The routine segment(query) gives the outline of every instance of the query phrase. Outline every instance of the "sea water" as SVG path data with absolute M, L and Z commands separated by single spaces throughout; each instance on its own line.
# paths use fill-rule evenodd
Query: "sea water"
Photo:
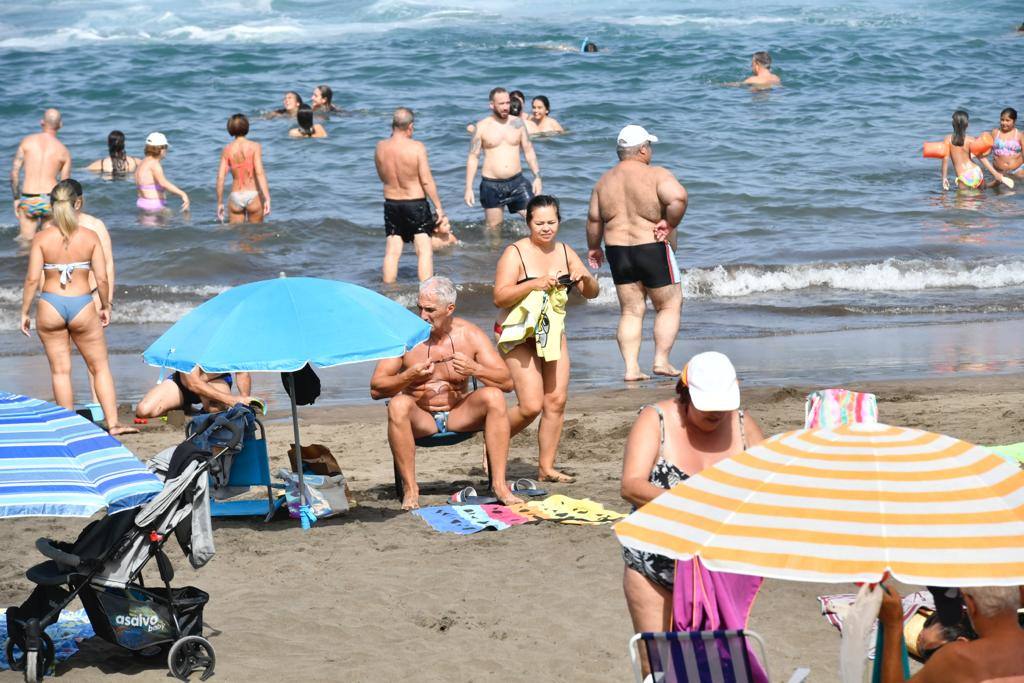
M 111 231 L 117 263 L 117 304 L 108 334 L 122 397 L 135 400 L 159 373 L 142 366 L 139 353 L 182 314 L 229 286 L 283 274 L 345 279 L 378 290 L 410 307 L 415 302 L 415 258 L 404 256 L 396 287 L 378 282 L 384 242 L 380 187 L 373 165 L 373 144 L 386 135 L 396 105 L 416 110 L 416 136 L 427 145 L 440 195 L 461 244 L 435 258 L 435 270 L 459 284 L 459 313 L 487 328 L 494 319 L 491 294 L 495 264 L 504 246 L 527 233 L 520 219 L 511 219 L 495 234 L 484 229 L 481 209 L 462 202 L 469 123 L 487 115 L 487 93 L 494 85 L 547 96 L 566 135 L 534 140 L 546 191 L 562 202 L 561 238 L 585 257 L 585 215 L 592 184 L 615 163 L 615 134 L 626 123 L 642 124 L 659 137 L 653 161 L 672 170 L 689 191 L 690 204 L 678 238 L 685 301 L 676 363 L 697 349 L 726 348 L 739 359 L 741 373 L 756 380 L 811 382 L 943 373 L 957 370 L 1008 371 L 1024 359 L 1024 249 L 1021 194 L 942 192 L 937 160 L 921 158 L 921 143 L 948 134 L 953 109 L 970 111 L 972 134 L 996 127 L 1002 107 L 1024 108 L 1017 85 L 1024 61 L 1023 14 L 1018 3 L 792 2 L 465 1 L 77 2 L 46 0 L 0 5 L 0 161 L 7 165 L 21 136 L 36 131 L 43 107 L 58 106 L 89 212 L 103 219 Z M 157 129 L 171 140 L 164 170 L 192 199 L 191 215 L 174 214 L 162 227 L 139 224 L 132 181 L 101 178 L 83 167 L 106 154 L 105 137 L 112 128 L 126 133 L 129 153 L 141 157 L 144 136 Z M 250 116 L 252 139 L 262 142 L 274 213 L 264 225 L 232 227 L 216 222 L 214 184 L 228 116 L 237 111 Z M 16 223 L 10 210 L 0 220 L 0 306 L 0 367 L 4 389 L 49 392 L 40 343 L 17 332 L 26 259 L 15 246 Z M 613 341 L 619 306 L 605 265 L 598 299 L 569 307 L 569 331 L 578 382 L 616 382 L 622 367 Z M 324 121 L 329 139 L 289 139 L 290 120 L 264 118 L 290 89 L 307 99 L 318 84 L 330 85 L 343 112 Z M 748 75 L 751 52 L 769 49 L 784 87 L 761 92 L 727 85 Z M 327 389 L 329 398 L 363 399 L 365 384 Z M 596 55 L 578 52 L 584 37 L 601 46 Z

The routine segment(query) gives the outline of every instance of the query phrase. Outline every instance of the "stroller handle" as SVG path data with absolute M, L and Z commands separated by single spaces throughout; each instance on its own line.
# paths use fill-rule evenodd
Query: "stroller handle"
M 215 418 L 212 425 L 207 430 L 217 429 L 222 427 L 231 432 L 231 437 L 229 443 L 224 446 L 229 450 L 236 448 L 243 438 L 242 430 L 235 423 L 230 420 L 223 414 L 218 414 Z
M 54 546 L 52 540 L 40 537 L 35 543 L 37 550 L 43 555 L 55 561 L 59 564 L 72 568 L 78 568 L 82 562 L 79 556 L 69 553 L 63 551 Z

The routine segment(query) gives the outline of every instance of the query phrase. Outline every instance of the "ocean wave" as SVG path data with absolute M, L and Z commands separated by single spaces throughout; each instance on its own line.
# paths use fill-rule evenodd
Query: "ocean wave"
M 693 25 L 713 28 L 718 27 L 734 27 L 756 25 L 792 23 L 794 19 L 765 16 L 728 17 L 677 15 L 653 16 L 642 15 L 622 18 L 614 17 L 600 17 L 596 20 L 606 24 L 633 26 L 666 26 Z

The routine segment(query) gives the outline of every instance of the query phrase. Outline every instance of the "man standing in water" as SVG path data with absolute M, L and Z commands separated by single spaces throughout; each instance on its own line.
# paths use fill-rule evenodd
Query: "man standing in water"
M 433 276 L 432 253 L 434 248 L 450 245 L 456 240 L 451 233 L 449 221 L 443 210 L 432 175 L 425 146 L 412 138 L 414 130 L 414 113 L 408 108 L 400 107 L 394 111 L 391 137 L 377 143 L 375 154 L 376 169 L 383 184 L 386 246 L 382 272 L 383 282 L 390 283 L 396 280 L 399 260 L 405 243 L 413 242 L 418 262 L 418 276 L 421 282 Z M 428 196 L 437 212 L 436 218 L 432 213 Z
M 618 164 L 603 175 L 593 189 L 588 210 L 587 233 L 589 262 L 592 268 L 598 269 L 604 260 L 603 241 L 620 305 L 620 318 L 617 333 L 617 341 L 624 360 L 626 381 L 649 379 L 639 368 L 639 354 L 647 296 L 655 307 L 654 339 L 655 349 L 653 372 L 658 375 L 675 376 L 680 372 L 670 363 L 669 356 L 678 333 L 682 299 L 679 272 L 674 253 L 677 242 L 676 228 L 684 216 L 688 201 L 688 193 L 669 170 L 651 165 L 652 151 L 651 142 L 657 142 L 657 138 L 638 125 L 628 125 L 620 131 L 617 141 Z
M 525 215 L 526 206 L 535 194 L 542 193 L 542 184 L 538 162 L 526 128 L 522 119 L 510 116 L 510 95 L 503 87 L 491 89 L 490 96 L 491 115 L 481 120 L 476 124 L 467 161 L 465 192 L 465 201 L 468 206 L 474 206 L 474 194 L 472 186 L 478 168 L 480 152 L 485 152 L 480 185 L 480 202 L 484 209 L 487 228 L 497 228 L 503 220 L 505 206 L 511 212 Z M 520 152 L 524 156 L 534 176 L 532 186 L 522 175 Z
M 17 149 L 12 165 L 10 183 L 14 201 L 14 210 L 20 225 L 19 239 L 27 243 L 31 241 L 41 223 L 50 217 L 51 211 L 49 193 L 58 181 L 69 178 L 71 170 L 71 156 L 69 151 L 56 137 L 62 124 L 60 111 L 52 108 L 46 110 L 40 123 L 42 131 L 23 138 Z M 24 167 L 24 184 L 20 186 L 20 173 Z
M 766 51 L 759 51 L 752 54 L 751 67 L 753 75 L 745 79 L 741 84 L 752 86 L 756 88 L 770 88 L 781 84 L 780 78 L 771 71 L 772 60 L 770 54 Z

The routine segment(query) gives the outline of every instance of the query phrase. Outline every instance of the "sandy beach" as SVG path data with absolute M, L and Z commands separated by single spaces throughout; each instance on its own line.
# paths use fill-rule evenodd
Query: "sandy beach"
M 620 547 L 609 526 L 581 527 L 544 523 L 462 537 L 437 533 L 416 517 L 402 512 L 393 496 L 391 456 L 386 443 L 384 405 L 304 409 L 302 416 L 303 441 L 327 445 L 337 456 L 360 505 L 348 514 L 323 521 L 305 534 L 294 520 L 217 522 L 215 559 L 195 573 L 173 547 L 178 585 L 195 584 L 210 593 L 205 632 L 217 649 L 216 681 L 287 680 L 334 681 L 404 680 L 443 681 L 626 681 L 631 675 L 626 645 L 631 629 L 622 595 Z M 1024 378 L 1012 376 L 851 385 L 877 394 L 882 421 L 947 433 L 977 443 L 1010 443 L 1024 439 L 1019 419 Z M 638 406 L 671 394 L 669 382 L 571 394 L 560 460 L 580 477 L 575 485 L 551 485 L 552 492 L 591 498 L 619 511 L 628 511 L 617 492 L 623 445 Z M 852 587 L 768 581 L 755 604 L 750 626 L 766 638 L 773 680 L 785 680 L 797 665 L 810 666 L 814 681 L 836 681 L 839 637 L 820 615 L 815 595 L 848 591 Z M 0 605 L 18 604 L 31 590 L 23 571 L 42 558 L 32 549 L 36 537 L 74 538 L 84 520 L 25 519 L 3 522 L 4 542 L 0 557 Z M 417 462 L 426 504 L 437 504 L 462 484 L 484 485 L 479 439 L 460 446 L 423 452 Z M 56 671 L 61 680 L 166 680 L 166 668 L 150 665 L 94 638 Z M 769 435 L 802 425 L 804 387 L 746 389 L 743 402 Z M 178 430 L 152 426 L 124 442 L 143 459 L 180 440 Z M 509 469 L 513 476 L 534 476 L 536 459 L 533 428 L 513 440 Z M 279 412 L 267 421 L 272 467 L 283 466 L 291 432 L 290 422 Z M 3 671 L 0 681 L 20 680 L 20 675 Z

